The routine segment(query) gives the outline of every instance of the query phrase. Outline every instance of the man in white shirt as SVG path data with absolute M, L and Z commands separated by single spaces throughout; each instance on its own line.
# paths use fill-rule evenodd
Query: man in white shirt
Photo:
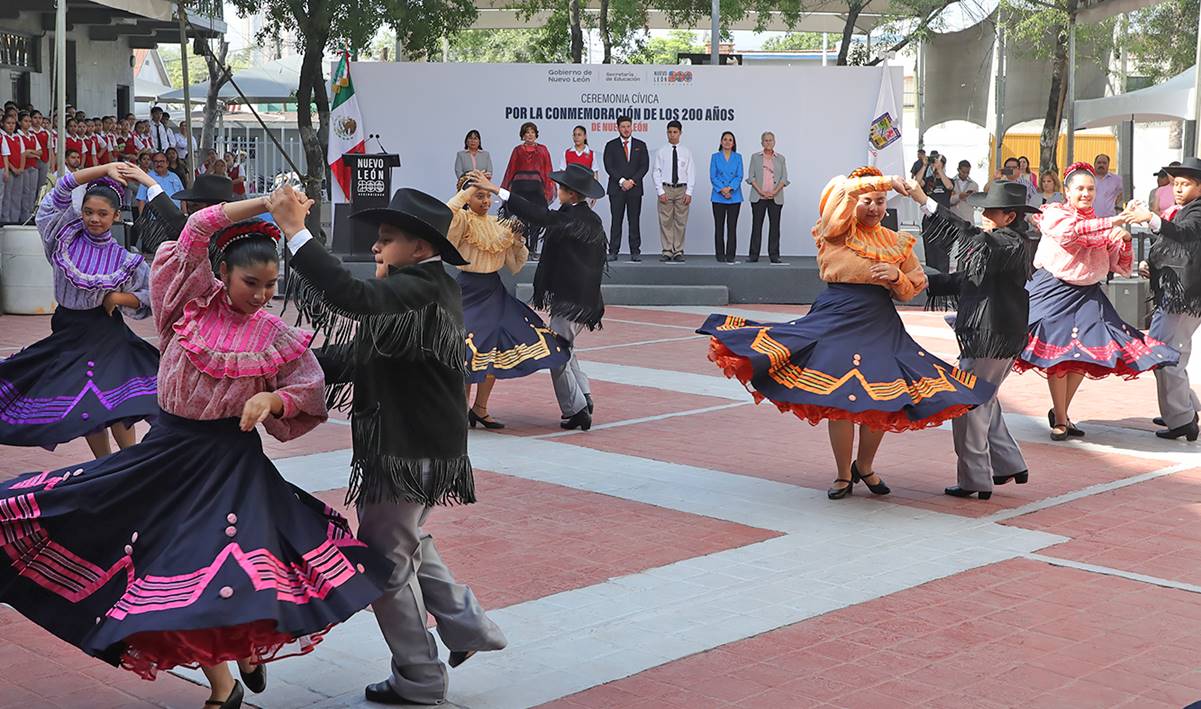
M 151 121 L 149 127 L 149 131 L 150 143 L 153 150 L 157 152 L 164 152 L 169 148 L 174 146 L 174 141 L 171 135 L 171 132 L 166 123 L 166 115 L 162 108 L 157 106 L 151 109 Z
M 1103 154 L 1098 154 L 1094 160 L 1094 167 L 1096 174 L 1096 189 L 1094 203 L 1094 210 L 1097 217 L 1113 217 L 1120 209 L 1120 204 L 1123 199 L 1124 185 L 1121 176 L 1109 172 L 1110 164 L 1110 156 Z
M 656 152 L 653 170 L 653 179 L 658 195 L 658 210 L 662 247 L 661 262 L 685 262 L 683 251 L 686 225 L 695 182 L 694 162 L 690 151 L 679 143 L 683 128 L 679 121 L 673 120 L 667 124 L 668 143 Z
M 970 223 L 974 223 L 974 209 L 968 201 L 969 196 L 979 191 L 979 185 L 970 178 L 971 162 L 962 159 L 958 164 L 958 170 L 956 175 L 953 179 L 953 188 L 950 200 L 950 208 L 953 213 Z

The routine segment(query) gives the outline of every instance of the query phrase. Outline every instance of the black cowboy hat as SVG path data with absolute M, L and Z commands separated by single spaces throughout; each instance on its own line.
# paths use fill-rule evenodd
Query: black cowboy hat
M 231 179 L 225 176 L 205 174 L 198 176 L 191 187 L 171 195 L 171 199 L 208 204 L 214 204 L 234 201 L 233 187 Z
M 1169 176 L 1165 168 L 1161 168 L 1152 175 L 1158 178 L 1158 177 L 1162 177 Z M 1180 161 L 1171 161 L 1167 167 L 1175 167 L 1181 165 Z
M 1178 165 L 1170 165 L 1163 168 L 1164 172 L 1173 177 L 1188 177 L 1201 180 L 1201 159 L 1194 157 L 1185 157 Z
M 389 224 L 403 230 L 407 235 L 428 241 L 435 246 L 444 262 L 457 266 L 469 264 L 446 237 L 453 218 L 452 211 L 445 203 L 433 196 L 412 188 L 402 188 L 395 192 L 388 207 L 367 209 L 352 214 L 351 218 L 373 224 Z
M 1031 206 L 1027 201 L 1027 190 L 1023 182 L 997 181 L 992 183 L 989 193 L 978 193 L 968 196 L 968 203 L 975 207 L 987 209 L 997 209 L 1010 210 L 1022 213 L 1032 213 L 1040 211 L 1037 207 Z
M 569 164 L 565 170 L 552 172 L 548 176 L 553 181 L 586 197 L 598 199 L 605 195 L 605 190 L 594 177 L 592 171 L 579 164 Z

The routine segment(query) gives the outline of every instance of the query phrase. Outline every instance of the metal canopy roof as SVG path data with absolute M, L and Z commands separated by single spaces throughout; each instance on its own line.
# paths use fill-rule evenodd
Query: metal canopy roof
M 114 41 L 122 36 L 128 36 L 131 49 L 151 49 L 162 43 L 178 44 L 179 30 L 174 14 L 174 4 L 168 0 L 67 0 L 67 30 L 86 26 L 88 38 L 97 41 Z M 193 11 L 189 16 L 192 27 L 188 29 L 188 37 L 216 37 L 224 34 L 227 30 L 219 0 L 210 0 L 204 11 Z M 40 13 L 41 27 L 46 32 L 54 32 L 56 4 L 55 0 L 0 0 L 0 18 L 26 12 Z
M 535 28 L 545 25 L 550 15 L 550 11 L 542 11 L 525 18 L 521 13 L 522 0 L 476 0 L 477 18 L 471 29 L 512 29 Z M 780 12 L 764 13 L 763 21 L 765 31 L 797 31 L 841 33 L 845 24 L 846 10 L 845 2 L 840 3 L 833 0 L 822 0 L 813 5 L 810 12 L 802 16 L 795 27 L 787 27 Z M 867 33 L 881 24 L 889 7 L 888 0 L 871 0 L 858 17 L 855 24 L 857 33 Z M 647 14 L 647 29 L 675 29 L 680 28 L 662 11 L 651 10 Z M 729 30 L 756 30 L 761 13 L 751 12 L 742 20 L 730 24 Z M 595 17 L 599 12 L 599 1 L 587 0 L 582 3 L 583 13 L 594 16 L 591 24 L 595 26 Z M 695 29 L 708 29 L 707 18 L 703 26 Z

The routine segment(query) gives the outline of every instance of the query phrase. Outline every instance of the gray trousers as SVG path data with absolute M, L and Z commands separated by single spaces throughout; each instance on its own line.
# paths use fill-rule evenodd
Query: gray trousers
M 572 349 L 569 360 L 562 366 L 551 369 L 552 382 L 563 418 L 570 417 L 587 407 L 586 395 L 591 395 L 590 381 L 581 369 L 575 351 L 575 341 L 577 336 L 585 326 L 562 317 L 556 316 L 551 318 L 548 324 L 549 328 L 569 343 Z
M 392 655 L 390 685 L 399 695 L 413 703 L 434 704 L 445 700 L 448 684 L 446 666 L 439 660 L 436 643 L 426 627 L 427 613 L 434 616 L 440 637 L 450 650 L 464 651 L 501 649 L 507 643 L 502 632 L 484 613 L 469 588 L 457 583 L 438 555 L 431 537 L 421 531 L 420 526 L 428 515 L 430 508 L 416 503 L 397 502 L 358 505 L 359 539 L 396 564 L 383 596 L 372 605 L 377 622 Z
M 952 420 L 954 448 L 958 458 L 957 469 L 958 485 L 963 489 L 980 492 L 993 490 L 993 475 L 1010 475 L 1027 470 L 1027 465 L 1018 445 L 1006 427 L 998 397 L 994 394 L 989 400 L 965 414 Z M 959 369 L 972 372 L 978 379 L 1000 386 L 1011 370 L 1013 359 L 960 358 Z
M 21 186 L 21 200 L 17 210 L 17 221 L 24 222 L 32 217 L 36 204 L 36 198 L 39 185 L 38 180 L 38 174 L 35 168 L 31 167 L 26 169 L 19 177 Z
M 1176 428 L 1192 422 L 1201 406 L 1190 385 L 1187 369 L 1191 353 L 1193 335 L 1201 323 L 1201 318 L 1193 315 L 1168 313 L 1158 311 L 1153 315 L 1149 335 L 1161 341 L 1180 352 L 1180 360 L 1176 366 L 1161 367 L 1154 370 L 1160 414 L 1168 428 Z

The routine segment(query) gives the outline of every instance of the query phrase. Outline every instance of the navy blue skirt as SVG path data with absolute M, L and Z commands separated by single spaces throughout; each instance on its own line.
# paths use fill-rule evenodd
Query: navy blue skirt
M 156 385 L 159 356 L 158 350 L 129 329 L 118 310 L 109 317 L 102 308 L 75 310 L 59 307 L 53 313 L 51 321 L 52 334 L 0 362 L 0 444 L 22 446 L 42 446 L 49 449 L 119 422 L 128 424 L 153 417 L 159 413 Z
M 847 420 L 881 430 L 900 431 L 934 427 L 985 402 L 995 393 L 995 386 L 942 361 L 923 349 L 908 335 L 887 290 L 875 285 L 831 284 L 821 292 L 807 315 L 787 323 L 759 323 L 733 316 L 711 315 L 697 332 L 712 336 L 709 357 L 730 377 L 737 378 L 750 389 L 757 403 L 768 398 L 782 412 L 791 412 L 815 425 L 823 419 Z
M 1028 345 L 1015 361 L 1014 367 L 1018 372 L 1035 369 L 1050 375 L 1061 376 L 1068 373 L 1080 373 L 1092 378 L 1114 375 L 1132 379 L 1142 373 L 1162 366 L 1175 365 L 1179 360 L 1179 352 L 1122 320 L 1106 296 L 1100 284 L 1081 286 L 1067 283 L 1044 270 L 1038 270 L 1027 286 L 1030 300 Z
M 468 377 L 470 383 L 480 383 L 489 375 L 501 379 L 522 377 L 539 370 L 562 366 L 569 359 L 569 345 L 552 332 L 535 312 L 508 292 L 498 273 L 483 274 L 459 272 L 457 277 L 462 293 L 465 328 L 467 332 Z
M 328 629 L 378 599 L 393 565 L 353 538 L 345 519 L 325 504 L 285 481 L 263 452 L 258 432 L 240 432 L 237 419 L 197 421 L 161 413 L 142 442 L 102 459 L 52 471 L 26 474 L 0 485 L 0 600 L 63 640 L 92 655 L 152 679 L 156 673 L 177 666 L 209 665 L 244 657 L 267 661 L 310 651 Z

